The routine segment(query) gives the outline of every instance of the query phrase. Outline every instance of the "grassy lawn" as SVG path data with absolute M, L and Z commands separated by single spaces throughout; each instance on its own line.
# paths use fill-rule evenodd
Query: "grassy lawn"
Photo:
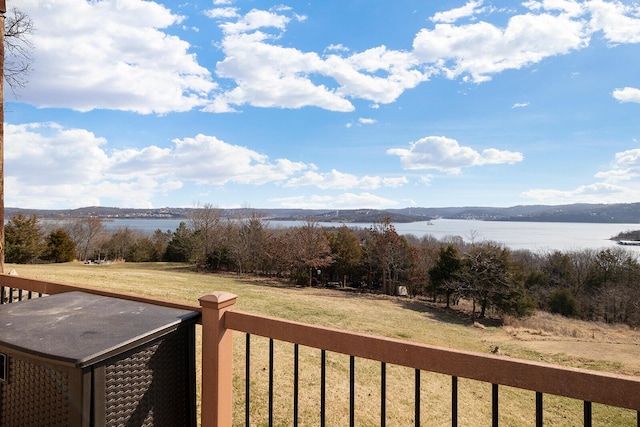
M 7 265 L 5 271 L 15 270 L 21 276 L 143 295 L 197 305 L 199 296 L 215 291 L 226 291 L 238 295 L 236 309 L 303 322 L 457 349 L 488 353 L 497 347 L 501 355 L 640 376 L 640 336 L 637 331 L 581 322 L 540 314 L 524 321 L 511 321 L 505 326 L 488 324 L 475 326 L 464 316 L 409 299 L 313 288 L 296 288 L 247 277 L 198 273 L 181 264 L 153 263 L 117 263 L 109 265 L 84 265 L 79 262 L 53 265 Z M 348 425 L 349 374 L 348 357 L 337 354 L 327 354 L 327 425 Z M 387 425 L 413 425 L 413 370 L 387 366 Z M 379 364 L 363 360 L 356 360 L 356 418 L 358 425 L 378 425 L 380 415 Z M 299 425 L 319 425 L 319 350 L 300 348 L 301 378 Z M 450 377 L 424 372 L 421 377 L 422 419 L 430 425 L 450 425 Z M 293 346 L 287 343 L 275 343 L 275 390 L 274 405 L 276 425 L 291 425 Z M 251 351 L 252 425 L 265 425 L 267 421 L 267 394 L 268 340 L 252 336 Z M 491 385 L 460 379 L 459 425 L 490 425 L 491 405 Z M 534 393 L 515 389 L 500 388 L 501 425 L 532 425 L 534 418 Z M 582 402 L 545 396 L 545 425 L 574 425 L 581 422 Z M 635 412 L 594 406 L 594 425 L 635 425 Z M 236 333 L 234 375 L 237 390 L 244 391 L 244 357 L 245 337 Z M 236 424 L 244 425 L 243 395 L 235 393 Z

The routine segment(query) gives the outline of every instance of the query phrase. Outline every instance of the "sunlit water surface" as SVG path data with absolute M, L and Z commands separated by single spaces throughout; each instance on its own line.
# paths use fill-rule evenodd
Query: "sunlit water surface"
M 610 238 L 621 232 L 640 229 L 640 224 L 610 224 L 576 223 L 520 222 L 439 219 L 428 222 L 399 223 L 393 224 L 399 234 L 411 234 L 419 237 L 430 235 L 440 240 L 458 236 L 467 242 L 491 241 L 503 244 L 513 250 L 524 249 L 539 252 L 558 250 L 567 251 L 586 249 L 599 249 L 617 246 Z M 158 229 L 165 231 L 175 231 L 182 220 L 188 224 L 188 220 L 164 219 L 117 219 L 105 222 L 109 230 L 126 226 L 148 232 L 152 232 Z M 271 228 L 299 225 L 303 222 L 289 221 L 266 221 Z M 351 227 L 369 228 L 371 224 L 358 223 L 354 224 L 346 223 Z M 323 226 L 340 226 L 335 223 L 319 223 Z M 640 252 L 640 247 L 624 247 L 626 248 Z

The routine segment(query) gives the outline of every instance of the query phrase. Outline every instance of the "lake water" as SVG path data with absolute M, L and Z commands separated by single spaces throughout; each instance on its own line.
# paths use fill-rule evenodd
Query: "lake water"
M 524 249 L 539 252 L 545 252 L 554 250 L 567 251 L 586 249 L 603 249 L 617 246 L 615 242 L 608 239 L 624 231 L 640 229 L 640 224 L 555 223 L 541 222 L 516 222 L 438 219 L 430 222 L 398 223 L 394 225 L 399 234 L 412 234 L 419 237 L 429 234 L 439 240 L 453 236 L 460 236 L 465 242 L 489 240 L 503 244 L 513 250 Z M 148 232 L 152 232 L 158 229 L 174 231 L 182 221 L 187 222 L 187 220 L 167 219 L 117 219 L 105 222 L 108 230 L 126 226 Z M 267 221 L 272 228 L 299 225 L 303 222 L 287 221 Z M 367 229 L 372 224 L 345 224 Z M 340 226 L 336 223 L 319 223 L 323 226 Z M 628 249 L 640 252 L 640 247 L 624 247 Z

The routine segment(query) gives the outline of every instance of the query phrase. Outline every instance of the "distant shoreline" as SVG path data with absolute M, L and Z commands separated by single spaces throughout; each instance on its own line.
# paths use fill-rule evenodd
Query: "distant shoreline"
M 627 204 L 598 204 L 538 205 L 505 207 L 452 207 L 432 208 L 414 207 L 398 209 L 317 209 L 247 208 L 226 209 L 213 207 L 136 209 L 107 207 L 91 207 L 57 210 L 13 208 L 5 208 L 5 219 L 19 213 L 29 216 L 34 215 L 44 219 L 68 219 L 94 217 L 105 219 L 164 219 L 187 220 L 196 212 L 205 209 L 217 209 L 223 217 L 240 218 L 257 215 L 271 221 L 304 221 L 311 220 L 319 222 L 352 223 L 373 223 L 388 218 L 394 223 L 409 223 L 443 219 L 453 219 L 520 222 L 543 222 L 637 224 L 640 229 L 640 202 Z

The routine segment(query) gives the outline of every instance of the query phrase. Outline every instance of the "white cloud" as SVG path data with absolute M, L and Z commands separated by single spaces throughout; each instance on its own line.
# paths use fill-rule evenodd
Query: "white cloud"
M 475 165 L 500 164 L 512 164 L 517 163 L 522 161 L 524 157 L 521 152 L 517 152 L 504 150 L 500 150 L 492 148 L 482 150 L 480 158 Z
M 310 166 L 300 162 L 294 162 L 284 159 L 278 159 L 274 162 L 270 162 L 267 156 L 244 147 L 229 144 L 215 137 L 200 134 L 194 137 L 174 140 L 175 148 L 167 151 L 158 159 L 152 162 L 156 165 L 164 165 L 171 164 L 172 175 L 181 180 L 187 180 L 206 185 L 223 185 L 229 182 L 258 185 L 287 179 L 291 175 L 306 169 Z M 119 162 L 123 168 L 132 163 L 136 164 L 139 156 L 145 157 L 142 150 L 137 152 L 126 162 Z
M 325 49 L 328 51 L 337 51 L 348 52 L 350 49 L 341 44 L 331 44 Z
M 319 172 L 316 165 L 282 159 L 270 160 L 268 156 L 245 147 L 227 143 L 215 137 L 201 134 L 191 137 L 173 140 L 173 145 L 162 147 L 155 145 L 106 151 L 107 141 L 84 129 L 68 129 L 56 123 L 33 123 L 19 125 L 5 124 L 5 137 L 11 144 L 5 144 L 7 195 L 8 205 L 24 207 L 55 208 L 58 204 L 68 207 L 70 201 L 76 206 L 101 205 L 105 199 L 118 201 L 120 205 L 131 207 L 150 207 L 155 197 L 180 189 L 189 184 L 221 188 L 229 184 L 257 186 L 273 184 L 288 188 L 308 186 L 324 190 L 372 190 L 382 188 L 398 188 L 408 183 L 407 177 L 358 176 L 333 170 L 327 173 Z M 346 204 L 348 200 L 368 200 L 369 206 L 377 206 L 384 200 L 368 193 L 357 194 L 347 193 L 333 200 L 333 204 Z
M 12 143 L 5 144 L 5 156 L 6 160 L 5 177 L 6 201 L 11 206 L 40 208 L 65 207 L 74 207 L 100 205 L 100 200 L 106 197 L 121 201 L 124 206 L 141 207 L 150 207 L 149 200 L 158 189 L 159 182 L 146 180 L 144 176 L 131 180 L 120 179 L 110 182 L 105 177 L 112 166 L 113 161 L 102 148 L 107 141 L 84 129 L 66 129 L 55 123 L 33 123 L 20 125 L 5 124 L 5 138 Z
M 407 89 L 412 89 L 429 78 L 430 72 L 421 70 L 421 64 L 411 52 L 389 50 L 384 45 L 345 57 L 331 55 L 327 58 L 323 68 L 324 74 L 336 80 L 339 85 L 335 92 L 341 96 L 357 98 L 372 101 L 376 103 L 387 104 L 393 102 Z
M 335 201 L 332 206 L 345 209 L 368 208 L 376 209 L 393 207 L 398 205 L 397 201 L 378 196 L 373 194 L 367 193 L 353 194 L 355 193 L 344 193 L 335 199 Z
M 480 22 L 468 25 L 436 24 L 434 29 L 422 29 L 416 36 L 413 43 L 414 53 L 421 61 L 436 64 L 439 70 L 448 78 L 453 79 L 462 76 L 476 82 L 481 82 L 491 79 L 491 75 L 510 69 L 518 69 L 537 62 L 554 55 L 566 54 L 572 50 L 583 48 L 589 43 L 589 37 L 581 21 L 571 19 L 568 15 L 534 14 L 515 15 L 510 18 L 505 28 L 501 28 L 487 22 Z
M 492 164 L 513 164 L 523 160 L 523 156 L 520 152 L 504 151 L 491 148 L 478 152 L 470 147 L 460 146 L 456 140 L 441 136 L 429 136 L 410 144 L 410 149 L 396 148 L 387 150 L 387 154 L 400 156 L 401 164 L 404 169 L 416 170 L 433 169 L 455 174 L 461 173 L 462 168 Z
M 240 17 L 236 22 L 229 22 L 221 24 L 220 26 L 225 33 L 229 35 L 235 35 L 252 31 L 262 28 L 274 28 L 280 30 L 284 30 L 290 18 L 274 12 L 254 9 L 249 12 L 245 15 Z
M 434 175 L 424 175 L 420 177 L 420 182 L 424 185 L 429 186 L 432 184 L 433 176 Z
M 595 176 L 596 178 L 601 179 L 606 182 L 613 183 L 624 181 L 628 181 L 639 176 L 638 171 L 633 169 L 611 169 L 613 170 L 604 171 L 596 173 Z
M 640 191 L 612 184 L 604 183 L 597 183 L 593 184 L 580 186 L 571 190 L 543 189 L 535 189 L 524 192 L 520 195 L 537 203 L 552 204 L 579 203 L 616 203 L 627 202 L 630 200 L 637 200 L 640 195 Z
M 590 27 L 592 31 L 602 31 L 606 39 L 613 43 L 636 43 L 640 42 L 640 7 L 637 3 L 629 4 L 625 4 L 619 1 L 607 2 L 600 0 L 592 0 L 584 3 L 591 13 Z
M 35 59 L 28 89 L 21 93 L 21 101 L 41 107 L 59 107 L 79 110 L 108 109 L 161 114 L 202 109 L 209 112 L 233 112 L 245 105 L 267 108 L 300 108 L 310 106 L 338 112 L 349 112 L 356 109 L 352 101 L 358 99 L 370 101 L 374 107 L 394 102 L 405 92 L 438 75 L 480 83 L 505 70 L 522 68 L 556 55 L 561 55 L 586 47 L 595 33 L 600 32 L 611 43 L 636 43 L 640 41 L 640 6 L 613 1 L 531 0 L 523 3 L 529 12 L 511 16 L 503 26 L 483 21 L 466 24 L 455 23 L 462 18 L 479 19 L 497 11 L 480 0 L 471 0 L 461 7 L 438 12 L 431 19 L 436 25 L 417 31 L 412 46 L 404 50 L 390 49 L 381 44 L 355 53 L 342 42 L 333 43 L 320 53 L 280 44 L 283 35 L 293 22 L 304 22 L 306 18 L 285 5 L 267 10 L 253 9 L 244 13 L 230 1 L 214 1 L 214 8 L 204 11 L 205 15 L 216 20 L 223 33 L 222 40 L 212 40 L 224 56 L 211 71 L 201 65 L 190 43 L 168 32 L 188 19 L 153 1 L 133 0 L 129 1 L 107 0 L 92 2 L 81 0 L 23 0 L 20 6 L 33 20 L 37 29 L 33 37 Z M 225 83 L 221 87 L 211 76 L 212 71 Z
M 263 107 L 298 108 L 311 105 L 335 111 L 351 111 L 355 108 L 348 99 L 363 99 L 382 104 L 394 102 L 403 92 L 427 80 L 437 71 L 446 77 L 481 82 L 491 79 L 492 75 L 510 69 L 518 69 L 541 61 L 546 58 L 586 47 L 593 31 L 603 31 L 610 40 L 634 42 L 640 27 L 633 15 L 635 7 L 595 0 L 584 4 L 569 0 L 528 1 L 524 5 L 534 12 L 512 16 L 503 28 L 484 21 L 469 25 L 454 25 L 459 18 L 479 15 L 487 10 L 480 0 L 473 0 L 460 7 L 437 13 L 430 19 L 436 23 L 435 28 L 419 30 L 414 40 L 413 51 L 388 50 L 384 45 L 348 55 L 349 49 L 342 44 L 333 44 L 326 49 L 335 53 L 322 57 L 317 54 L 275 44 L 278 35 L 267 36 L 263 31 L 270 28 L 284 31 L 291 18 L 274 11 L 252 11 L 234 22 L 221 24 L 228 35 L 222 43 L 227 58 L 218 65 L 217 71 L 220 77 L 234 80 L 238 87 L 220 95 L 208 109 L 212 111 L 233 111 L 235 106 L 246 104 Z M 334 87 L 314 82 L 312 75 L 320 75 L 336 81 Z M 591 24 L 587 18 L 588 11 L 592 11 Z
M 583 6 L 580 2 L 572 0 L 544 0 L 540 1 L 534 0 L 523 2 L 523 6 L 535 11 L 543 10 L 552 11 L 558 11 L 576 17 L 582 15 L 584 12 Z
M 411 52 L 391 50 L 381 46 L 349 55 L 347 48 L 340 44 L 331 45 L 327 50 L 329 54 L 322 56 L 315 52 L 306 52 L 296 48 L 280 46 L 277 42 L 292 18 L 282 13 L 290 13 L 289 9 L 276 11 L 262 11 L 254 10 L 236 20 L 219 24 L 226 35 L 220 43 L 225 58 L 216 65 L 216 73 L 220 78 L 232 80 L 235 87 L 221 93 L 207 106 L 207 111 L 216 112 L 235 111 L 238 106 L 300 108 L 308 106 L 314 106 L 333 111 L 348 112 L 356 109 L 349 99 L 364 99 L 379 103 L 389 103 L 394 101 L 405 91 L 428 79 L 428 74 L 420 69 L 420 65 Z M 293 15 L 300 22 L 303 18 Z
M 481 11 L 479 9 L 483 2 L 482 0 L 473 0 L 461 7 L 452 9 L 447 11 L 441 12 L 436 13 L 430 20 L 434 22 L 445 23 L 452 23 L 456 21 L 461 18 L 469 17 Z
M 131 111 L 143 114 L 190 110 L 203 105 L 209 94 L 216 86 L 208 70 L 199 65 L 187 42 L 164 31 L 168 27 L 180 24 L 184 18 L 173 13 L 163 6 L 150 1 L 134 0 L 124 2 L 113 0 L 90 2 L 83 0 L 22 0 L 19 8 L 31 17 L 37 30 L 33 34 L 34 56 L 33 69 L 29 76 L 28 90 L 21 92 L 20 100 L 40 107 L 61 107 L 84 111 L 100 108 Z
M 616 154 L 610 170 L 598 172 L 595 177 L 611 183 L 622 181 L 628 181 L 640 176 L 640 149 L 630 149 Z
M 20 181 L 26 185 L 41 183 L 49 185 L 71 185 L 78 182 L 99 180 L 103 173 L 110 165 L 109 158 L 101 147 L 105 145 L 107 141 L 84 129 L 64 129 L 56 123 L 38 123 L 15 125 L 5 123 L 5 137 L 8 142 L 5 146 L 6 176 L 20 175 Z M 74 164 L 74 167 L 61 167 L 65 164 Z
M 206 16 L 214 19 L 219 18 L 235 18 L 239 16 L 237 8 L 231 7 L 225 7 L 223 8 L 216 8 L 208 10 L 204 12 Z
M 337 196 L 318 195 L 286 197 L 280 198 L 271 198 L 269 202 L 275 203 L 284 208 L 313 209 L 324 209 L 328 208 L 339 209 L 379 209 L 390 208 L 398 205 L 397 201 L 374 195 L 370 193 L 344 193 Z
M 394 188 L 398 188 L 403 186 L 407 184 L 409 182 L 407 178 L 403 176 L 404 177 L 384 178 L 383 179 L 383 185 L 386 187 Z
M 636 88 L 628 87 L 620 89 L 614 89 L 612 96 L 616 99 L 621 102 L 627 102 L 640 103 L 640 89 Z
M 512 107 L 512 109 L 521 108 L 523 108 L 529 106 L 529 105 L 528 101 L 527 103 L 515 103 Z
M 341 172 L 334 169 L 328 173 L 321 173 L 314 171 L 306 171 L 303 175 L 289 179 L 284 186 L 294 188 L 305 186 L 314 186 L 322 190 L 338 189 L 343 190 L 359 188 L 360 189 L 376 189 L 382 187 L 399 187 L 407 182 L 406 178 L 384 178 L 376 176 L 363 176 L 359 177 L 355 175 Z
M 349 122 L 345 125 L 348 129 L 349 128 L 353 127 L 354 125 L 361 126 L 371 125 L 377 123 L 377 120 L 369 118 L 358 118 L 356 122 L 355 123 L 351 122 Z
M 639 10 L 637 5 L 624 5 L 618 2 L 559 0 L 528 1 L 523 4 L 529 12 L 510 16 L 504 26 L 482 21 L 471 24 L 457 24 L 456 20 L 497 12 L 494 7 L 484 7 L 482 0 L 471 0 L 461 7 L 435 13 L 431 19 L 436 26 L 420 30 L 415 36 L 412 50 L 392 50 L 383 45 L 352 53 L 343 43 L 334 43 L 325 50 L 326 55 L 278 45 L 277 41 L 295 15 L 288 8 L 268 11 L 253 10 L 234 21 L 220 24 L 227 34 L 221 44 L 226 57 L 216 68 L 219 77 L 232 80 L 235 86 L 217 96 L 206 110 L 215 112 L 234 111 L 240 106 L 299 108 L 313 106 L 334 111 L 347 112 L 355 110 L 352 99 L 368 100 L 377 105 L 395 102 L 401 94 L 436 75 L 478 83 L 486 81 L 502 71 L 526 67 L 553 56 L 562 55 L 587 47 L 594 32 L 601 31 L 610 42 L 631 43 L 640 40 Z M 276 29 L 276 35 L 267 33 Z
M 564 203 L 626 203 L 632 200 L 640 200 L 640 188 L 636 179 L 640 176 L 640 149 L 631 149 L 622 152 L 616 153 L 610 169 L 596 173 L 594 177 L 602 181 L 567 190 L 549 189 L 533 189 L 522 193 L 523 197 L 533 200 L 537 203 L 559 204 Z
M 640 168 L 640 149 L 632 149 L 628 150 L 618 153 L 616 153 L 615 158 L 615 163 L 614 163 L 616 167 L 629 167 Z
M 270 36 L 260 32 L 227 36 L 222 42 L 222 49 L 228 56 L 217 64 L 216 70 L 219 77 L 233 79 L 237 86 L 231 90 L 221 94 L 207 107 L 206 111 L 219 112 L 233 110 L 232 105 L 239 106 L 247 104 L 259 107 L 274 107 L 299 108 L 312 105 L 333 111 L 351 111 L 355 108 L 350 102 L 337 95 L 333 91 L 322 85 L 315 85 L 308 75 L 324 67 L 323 62 L 316 53 L 304 53 L 296 49 L 271 45 L 266 42 Z
M 274 203 L 283 208 L 310 209 L 323 208 L 327 208 L 333 199 L 331 196 L 322 196 L 312 195 L 310 196 L 295 196 L 271 198 L 270 197 L 269 202 Z
M 66 205 L 71 201 L 77 206 L 100 205 L 100 200 L 106 198 L 120 201 L 123 206 L 138 207 L 149 207 L 153 197 L 170 190 L 180 188 L 186 183 L 213 186 L 222 186 L 229 183 L 256 185 L 282 182 L 314 166 L 285 159 L 269 160 L 267 156 L 244 147 L 229 144 L 212 136 L 198 135 L 192 138 L 176 139 L 173 146 L 164 148 L 152 145 L 137 149 L 128 149 L 105 151 L 106 141 L 83 129 L 66 129 L 55 123 L 35 123 L 19 125 L 5 124 L 5 138 L 12 143 L 5 145 L 5 157 L 7 161 L 5 172 L 7 183 L 7 201 L 10 205 L 24 207 L 48 207 L 59 202 Z

